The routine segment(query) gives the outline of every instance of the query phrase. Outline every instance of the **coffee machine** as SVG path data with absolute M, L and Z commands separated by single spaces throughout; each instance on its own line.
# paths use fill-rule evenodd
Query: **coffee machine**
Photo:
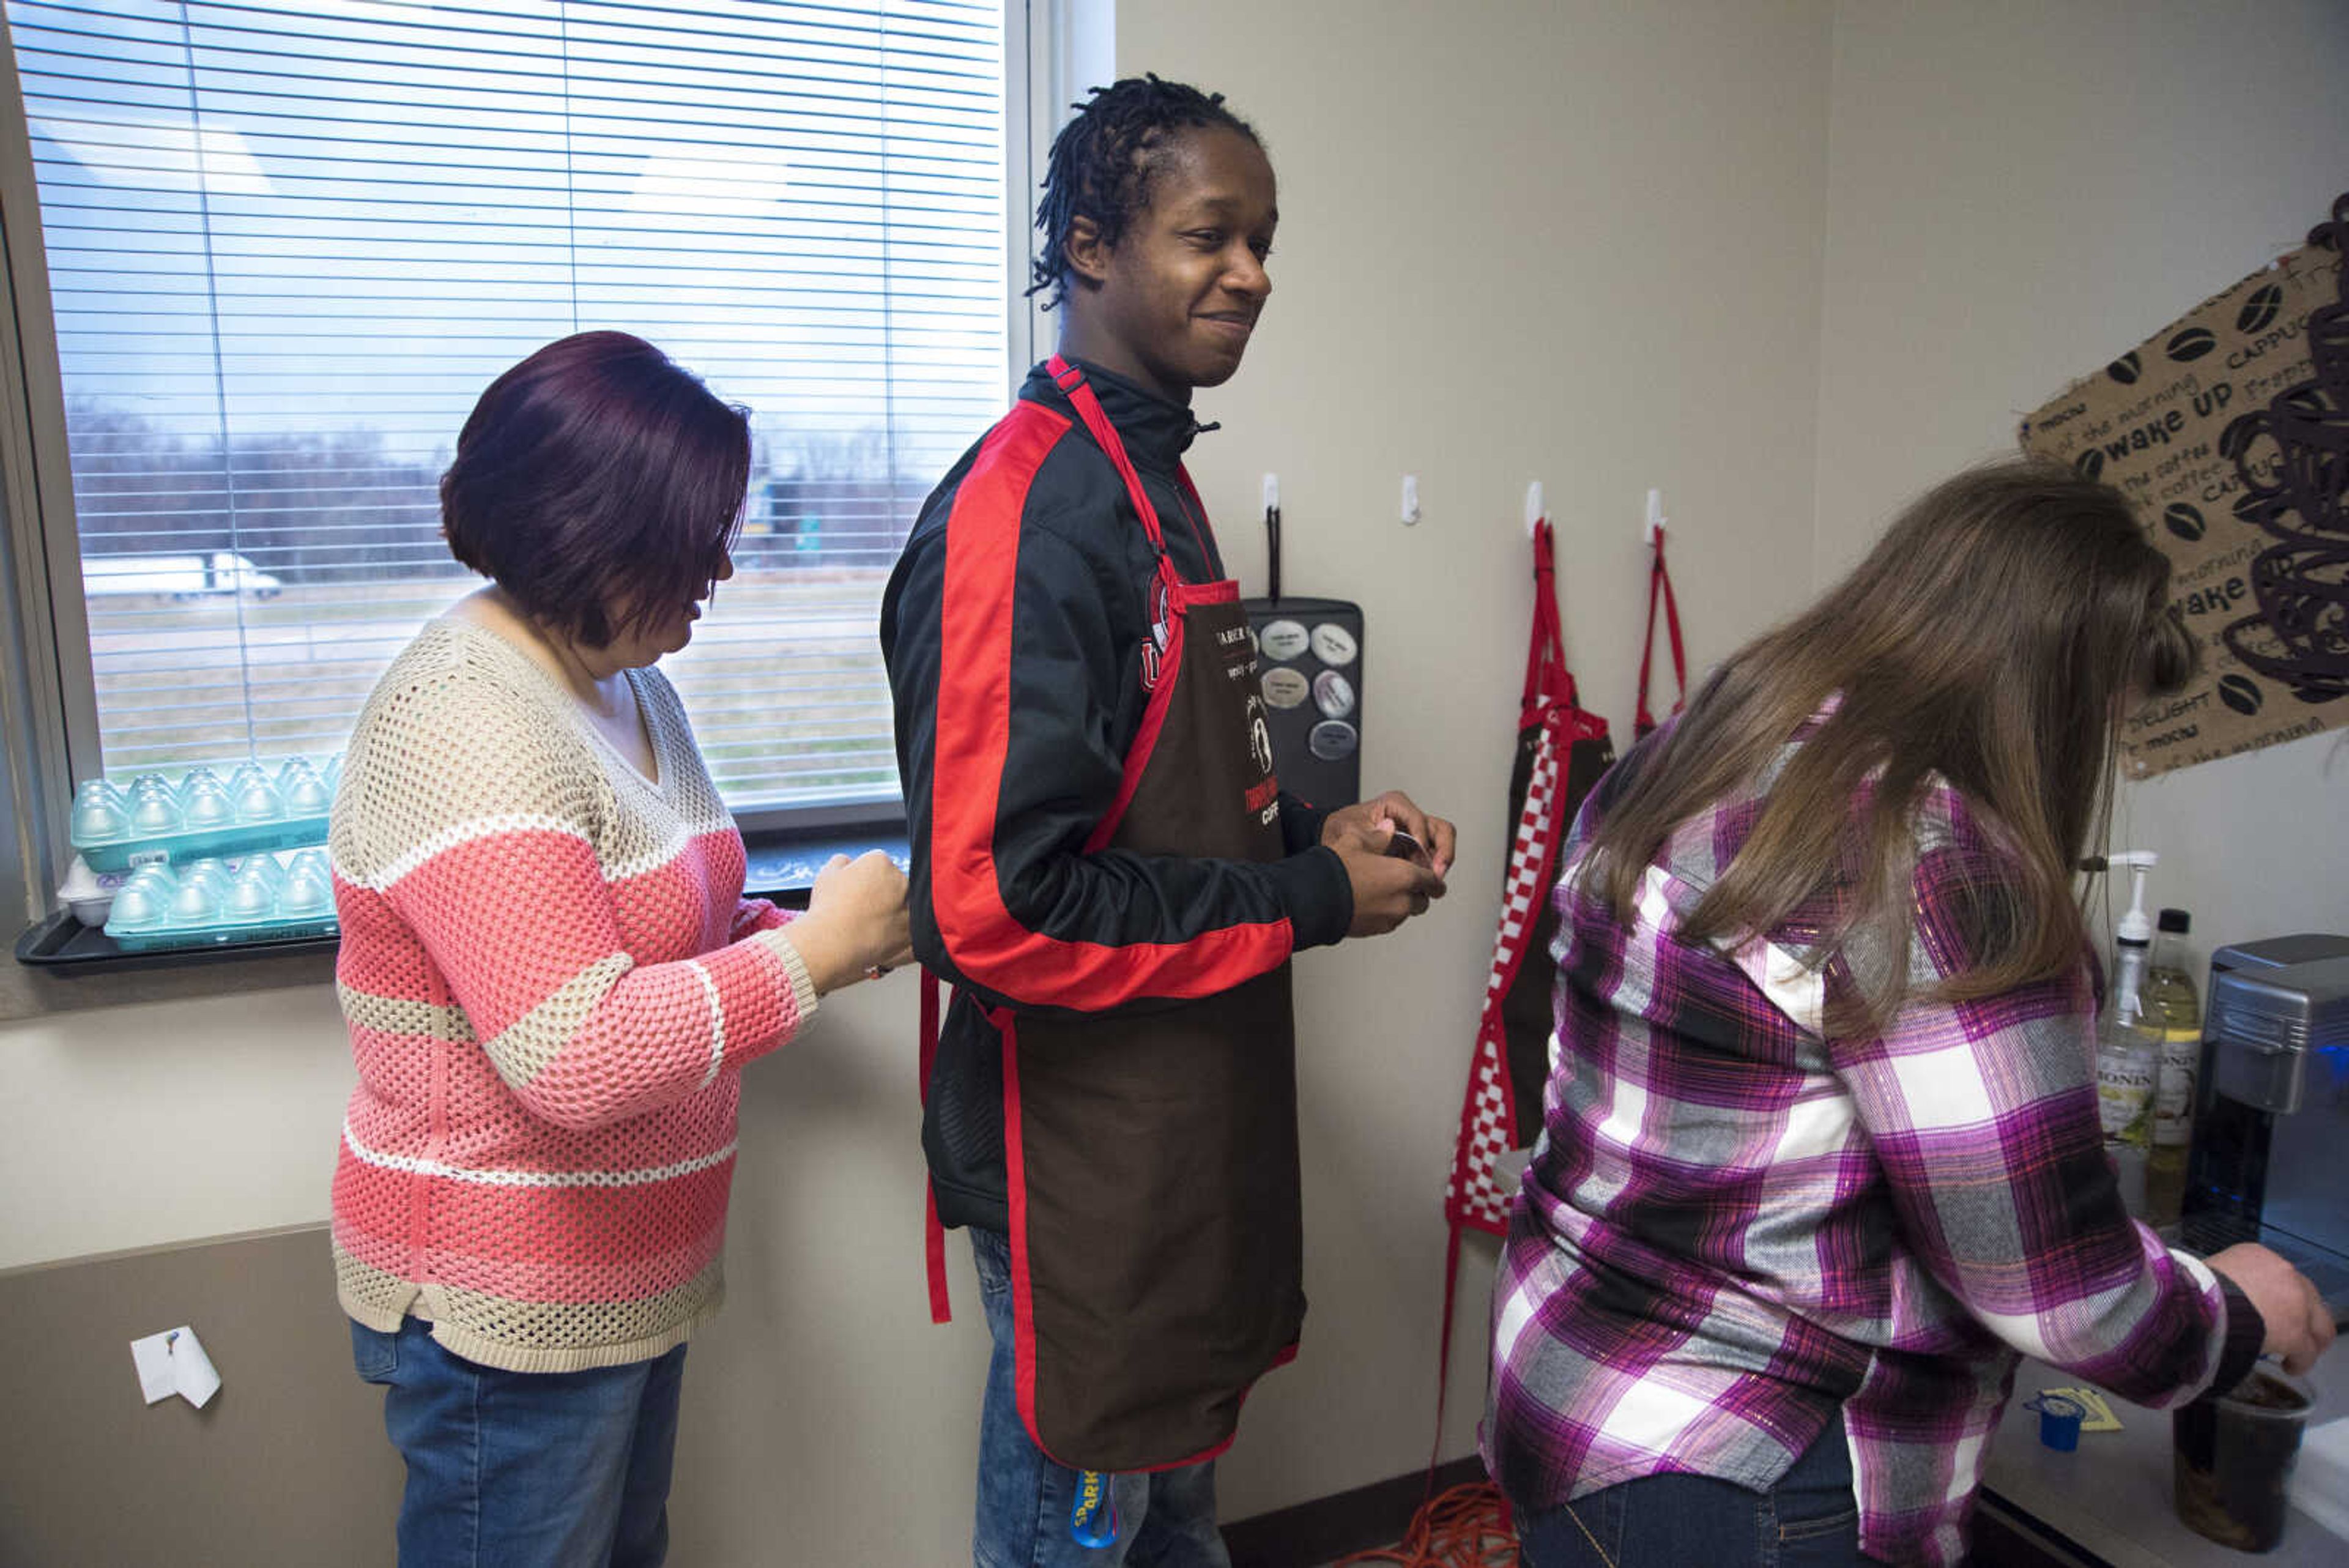
M 2212 956 L 2180 1237 L 2189 1247 L 2206 1253 L 2242 1241 L 2260 1241 L 2283 1255 L 2308 1275 L 2338 1315 L 2349 1310 L 2349 936 L 2302 934 L 2220 949 Z

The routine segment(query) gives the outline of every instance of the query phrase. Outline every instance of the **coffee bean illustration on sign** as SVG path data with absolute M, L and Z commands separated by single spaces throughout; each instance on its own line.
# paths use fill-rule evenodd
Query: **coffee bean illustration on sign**
M 2325 703 L 2349 694 L 2349 270 L 2342 271 L 2336 300 L 2310 311 L 2305 330 L 2311 362 L 2308 379 L 2285 387 L 2264 408 L 2245 413 L 2227 428 L 2221 446 L 2231 452 L 2243 490 L 2234 514 L 2272 537 L 2273 543 L 2251 560 L 2250 576 L 2258 612 L 2228 623 L 2223 634 L 2227 648 L 2245 667 L 2282 683 L 2304 703 Z M 2349 194 L 2343 195 L 2310 241 L 2340 253 L 2349 251 Z M 2244 304 L 2238 325 L 2264 327 L 2275 316 L 2282 295 L 2271 286 L 2256 291 Z M 2240 711 L 2255 711 L 2261 700 L 2254 681 L 2230 675 L 2220 683 L 2220 697 Z
M 2342 197 L 2302 245 L 2199 305 L 2033 411 L 2018 431 L 2023 450 L 2059 460 L 2127 495 L 2149 536 L 2172 560 L 2172 608 L 2202 649 L 2205 670 L 2187 691 L 2128 716 L 2122 736 L 2125 770 L 2137 779 L 2349 725 L 2349 277 L 2344 277 L 2349 196 Z

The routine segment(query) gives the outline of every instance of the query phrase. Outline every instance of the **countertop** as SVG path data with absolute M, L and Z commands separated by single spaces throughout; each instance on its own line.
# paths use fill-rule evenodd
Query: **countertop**
M 2172 1502 L 2171 1415 L 2105 1396 L 2123 1427 L 2118 1432 L 2082 1433 L 2078 1451 L 2065 1454 L 2046 1449 L 2037 1441 L 2038 1413 L 2024 1407 L 2042 1388 L 2079 1386 L 2081 1380 L 2032 1359 L 2018 1370 L 2013 1397 L 1993 1438 L 1982 1485 L 2012 1511 L 2040 1521 L 2118 1568 L 2244 1568 L 2254 1563 L 2282 1568 L 2338 1568 L 2349 1560 L 2349 1543 L 2295 1506 L 2277 1550 L 2260 1556 L 2223 1547 L 2192 1532 L 2178 1520 Z M 2312 1374 L 2319 1401 L 2310 1418 L 2310 1428 L 2349 1416 L 2349 1343 L 2330 1351 Z

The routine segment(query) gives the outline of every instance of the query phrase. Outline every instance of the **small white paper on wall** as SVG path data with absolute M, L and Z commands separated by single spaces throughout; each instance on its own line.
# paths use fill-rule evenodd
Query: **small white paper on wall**
M 130 1342 L 143 1398 L 150 1405 L 176 1394 L 201 1409 L 219 1389 L 222 1380 L 191 1326 L 183 1326 Z

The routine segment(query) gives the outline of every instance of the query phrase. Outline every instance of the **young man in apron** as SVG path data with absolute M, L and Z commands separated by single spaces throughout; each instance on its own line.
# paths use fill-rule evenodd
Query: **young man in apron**
M 986 1394 L 974 1552 L 980 1568 L 1073 1563 L 1223 1568 L 1211 1474 L 1253 1379 L 1293 1354 L 1304 1312 L 1289 961 L 1296 950 L 1390 930 L 1442 894 L 1454 835 L 1399 793 L 1326 815 L 1278 792 L 1247 625 L 1181 458 L 1197 431 L 1190 394 L 1232 376 L 1271 287 L 1264 265 L 1277 220 L 1273 171 L 1253 131 L 1211 96 L 1151 77 L 1101 88 L 1055 141 L 1039 224 L 1048 241 L 1035 279 L 1062 310 L 1059 353 L 1030 375 L 1013 410 L 957 463 L 929 499 L 888 587 L 882 618 L 913 849 L 911 907 L 918 957 L 955 988 L 928 1079 L 924 1139 L 939 1219 L 969 1229 L 995 1349 Z M 1427 846 L 1421 862 L 1385 854 L 1396 828 Z

